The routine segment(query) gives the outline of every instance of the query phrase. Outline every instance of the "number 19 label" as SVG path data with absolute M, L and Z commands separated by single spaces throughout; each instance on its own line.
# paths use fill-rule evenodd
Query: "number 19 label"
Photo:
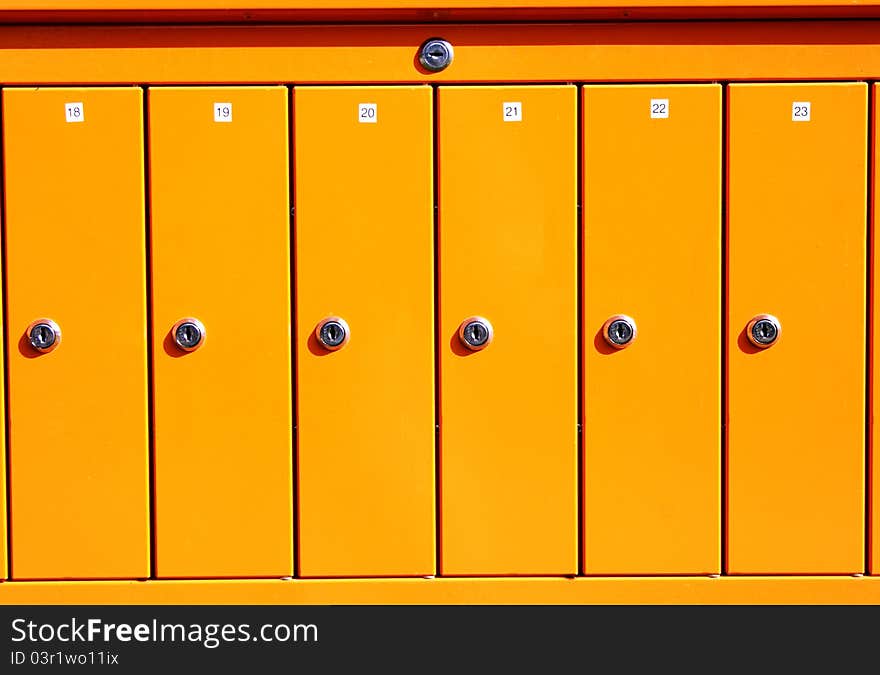
M 222 102 L 218 103 L 214 103 L 214 122 L 225 122 L 229 123 L 232 122 L 232 104 L 228 102 Z
M 66 122 L 70 123 L 79 122 L 84 122 L 84 110 L 82 102 L 65 103 L 65 110 Z

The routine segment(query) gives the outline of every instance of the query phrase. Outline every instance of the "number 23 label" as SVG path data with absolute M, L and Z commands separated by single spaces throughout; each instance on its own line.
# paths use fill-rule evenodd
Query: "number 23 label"
M 811 102 L 808 101 L 792 102 L 792 121 L 800 122 L 801 121 L 811 121 Z

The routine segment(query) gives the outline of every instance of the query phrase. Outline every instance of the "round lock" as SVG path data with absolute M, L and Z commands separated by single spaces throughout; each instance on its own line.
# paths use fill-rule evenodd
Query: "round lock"
M 475 316 L 464 320 L 460 326 L 459 331 L 459 337 L 464 346 L 473 351 L 478 351 L 487 347 L 491 342 L 493 338 L 493 328 L 491 324 L 486 318 Z
M 419 60 L 420 64 L 427 70 L 434 72 L 440 71 L 449 66 L 452 62 L 454 55 L 453 47 L 448 41 L 437 38 L 426 40 L 420 49 Z
M 172 329 L 172 333 L 175 344 L 183 351 L 190 352 L 200 348 L 204 343 L 206 333 L 204 326 L 199 320 L 191 317 L 187 317 L 180 320 L 175 323 Z
M 781 333 L 781 326 L 777 318 L 768 314 L 762 314 L 754 317 L 749 323 L 746 330 L 747 336 L 752 345 L 758 348 L 763 349 L 770 347 L 777 342 Z
M 334 351 L 340 349 L 346 345 L 350 338 L 350 330 L 348 325 L 341 317 L 327 317 L 319 323 L 315 332 L 316 337 L 320 344 L 326 349 L 330 351 Z
M 635 339 L 637 335 L 637 329 L 635 321 L 630 317 L 626 315 L 615 315 L 606 320 L 603 326 L 602 333 L 605 340 L 610 346 L 616 349 L 622 349 L 628 347 Z
M 58 325 L 50 319 L 44 318 L 33 321 L 28 327 L 26 333 L 28 341 L 32 348 L 38 352 L 43 353 L 51 352 L 59 346 L 61 341 L 61 331 Z

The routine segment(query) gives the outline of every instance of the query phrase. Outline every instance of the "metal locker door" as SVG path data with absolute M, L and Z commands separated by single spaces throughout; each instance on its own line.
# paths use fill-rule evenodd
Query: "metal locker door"
M 871 451 L 870 463 L 871 471 L 869 478 L 871 486 L 870 493 L 870 535 L 869 540 L 871 544 L 869 564 L 871 574 L 880 574 L 880 462 L 877 454 L 880 449 L 880 426 L 872 421 L 880 418 L 880 397 L 876 391 L 880 378 L 878 371 L 880 351 L 878 347 L 878 319 L 880 315 L 877 305 L 880 294 L 880 279 L 872 267 L 872 300 L 870 335 L 871 369 L 872 367 L 871 386 L 872 416 L 870 445 Z M 880 112 L 877 107 L 879 84 L 873 84 L 872 89 L 874 120 L 872 146 L 873 195 L 880 195 L 880 174 L 877 170 L 876 150 L 878 146 L 877 137 Z M 875 204 L 873 209 L 872 238 L 872 261 L 878 261 L 878 229 L 877 224 L 880 212 Z
M 291 333 L 289 273 L 288 118 L 286 87 L 175 87 L 149 89 L 150 162 L 152 223 L 156 569 L 160 577 L 206 577 L 289 576 L 293 573 Z
M 303 576 L 382 576 L 433 575 L 435 570 L 434 377 L 432 90 L 424 86 L 408 87 L 301 87 L 294 94 L 297 294 L 299 574 Z
M 441 433 L 441 572 L 448 575 L 503 574 L 575 574 L 577 565 L 577 347 L 576 87 L 570 86 L 481 86 L 439 88 L 439 258 Z
M 830 84 L 754 84 L 729 86 L 728 361 L 728 572 L 740 574 L 834 574 L 864 572 L 865 466 L 865 351 L 867 88 L 863 83 Z
M 11 541 L 11 572 L 15 579 L 137 578 L 150 576 L 148 470 L 146 308 L 142 94 L 139 88 L 4 89 L 4 119 L 9 359 L 9 422 Z
M 584 367 L 583 570 L 585 574 L 701 574 L 721 572 L 721 89 L 719 85 L 610 85 L 583 88 L 584 259 L 583 264 Z

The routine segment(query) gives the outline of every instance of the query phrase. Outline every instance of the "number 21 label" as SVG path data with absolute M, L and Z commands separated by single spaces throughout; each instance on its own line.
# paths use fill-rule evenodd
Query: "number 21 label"
M 508 122 L 522 122 L 522 102 L 503 102 L 503 121 Z

